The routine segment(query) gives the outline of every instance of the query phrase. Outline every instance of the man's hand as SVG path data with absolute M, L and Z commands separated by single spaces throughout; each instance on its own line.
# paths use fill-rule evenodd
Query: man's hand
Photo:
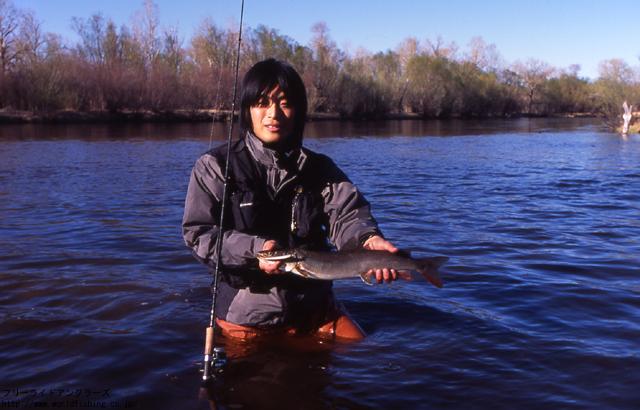
M 281 262 L 279 261 L 269 262 L 261 260 L 259 260 L 259 268 L 263 271 L 268 274 L 277 274 L 284 273 L 280 270 Z M 262 251 L 268 251 L 276 249 L 277 244 L 275 240 L 268 240 L 263 244 Z
M 378 235 L 376 235 L 371 237 L 364 243 L 363 248 L 370 250 L 374 250 L 387 251 L 393 253 L 398 252 L 398 249 L 390 242 Z M 388 283 L 389 283 L 397 279 L 397 270 L 385 268 L 383 269 L 369 270 L 366 274 L 367 276 L 371 276 L 375 275 L 376 281 L 381 284 L 383 280 Z

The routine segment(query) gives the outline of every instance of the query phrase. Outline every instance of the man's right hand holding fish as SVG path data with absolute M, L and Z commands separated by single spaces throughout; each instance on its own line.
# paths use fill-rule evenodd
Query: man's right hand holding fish
M 387 251 L 393 253 L 397 253 L 399 249 L 390 242 L 378 235 L 374 235 L 365 241 L 363 248 L 370 250 L 374 250 Z M 388 283 L 397 279 L 397 271 L 393 269 L 384 268 L 382 269 L 369 270 L 366 276 L 375 275 L 376 281 L 381 284 L 383 280 Z

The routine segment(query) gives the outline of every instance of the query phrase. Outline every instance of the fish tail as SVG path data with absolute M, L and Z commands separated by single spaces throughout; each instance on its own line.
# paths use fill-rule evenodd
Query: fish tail
M 418 271 L 424 278 L 435 286 L 439 288 L 443 287 L 443 282 L 440 276 L 438 271 L 439 267 L 443 265 L 449 259 L 446 257 L 432 257 L 428 258 L 418 259 L 419 266 Z

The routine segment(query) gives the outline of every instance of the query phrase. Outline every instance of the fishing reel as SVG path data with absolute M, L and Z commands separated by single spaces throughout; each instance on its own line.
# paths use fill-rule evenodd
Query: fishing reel
M 215 377 L 223 372 L 224 368 L 227 363 L 227 357 L 225 349 L 222 347 L 214 347 L 211 355 L 205 355 L 205 359 L 203 377 L 203 381 L 206 382 Z
M 214 347 L 210 355 L 205 355 L 205 360 L 202 380 L 199 391 L 199 398 L 210 402 L 210 408 L 214 409 L 219 408 L 216 404 L 224 394 L 224 382 L 223 371 L 227 361 L 227 356 L 224 347 Z
M 218 373 L 223 371 L 224 366 L 227 364 L 227 357 L 226 352 L 224 348 L 219 346 L 220 347 L 214 347 L 214 349 L 211 361 L 214 372 Z

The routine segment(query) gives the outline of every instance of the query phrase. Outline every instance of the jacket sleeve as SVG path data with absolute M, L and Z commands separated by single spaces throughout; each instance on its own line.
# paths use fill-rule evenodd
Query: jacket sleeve
M 215 158 L 209 154 L 205 154 L 197 160 L 191 174 L 186 197 L 182 227 L 182 232 L 185 243 L 192 251 L 197 260 L 215 269 L 216 255 L 216 242 L 220 232 L 220 215 L 224 184 L 223 171 Z M 224 233 L 222 253 L 222 264 L 228 266 L 243 267 L 255 262 L 255 254 L 262 249 L 265 239 L 233 230 L 226 230 Z
M 322 192 L 324 203 L 324 211 L 329 219 L 329 239 L 339 250 L 360 248 L 369 237 L 375 235 L 382 235 L 374 218 L 371 214 L 370 205 L 357 188 L 337 166 L 329 159 L 325 157 L 326 162 L 325 175 L 329 177 Z

